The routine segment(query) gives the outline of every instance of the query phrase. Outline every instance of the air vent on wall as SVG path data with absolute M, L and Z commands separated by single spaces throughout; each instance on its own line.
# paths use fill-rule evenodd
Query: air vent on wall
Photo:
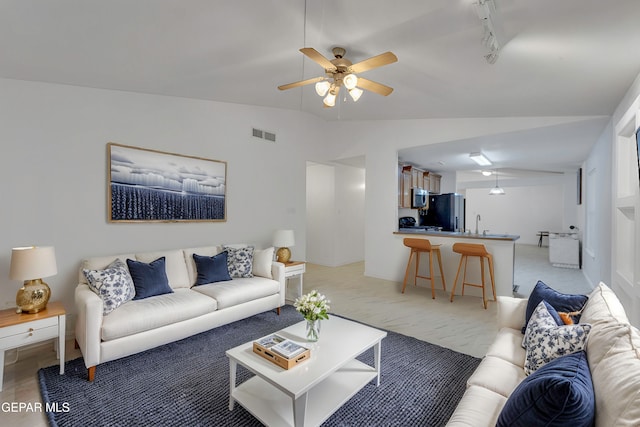
M 252 135 L 255 137 L 271 142 L 276 142 L 276 134 L 271 132 L 265 131 L 259 129 L 253 128 L 252 131 Z

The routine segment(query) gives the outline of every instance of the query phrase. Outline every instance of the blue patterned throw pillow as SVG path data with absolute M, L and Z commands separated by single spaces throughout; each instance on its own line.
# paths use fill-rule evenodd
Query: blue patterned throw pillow
M 103 301 L 103 315 L 107 315 L 124 303 L 133 299 L 135 292 L 134 284 L 125 264 L 120 259 L 116 259 L 103 270 L 94 270 L 82 269 L 83 273 L 87 280 L 89 286 Z
M 558 325 L 547 309 L 546 304 L 542 300 L 536 308 L 531 317 L 527 326 L 524 341 L 526 348 L 526 355 L 524 367 L 525 374 L 529 375 L 556 358 L 569 354 L 575 353 L 584 349 L 588 335 L 591 329 L 591 324 Z
M 227 252 L 228 260 L 228 271 L 232 278 L 249 278 L 253 277 L 253 260 L 254 246 L 249 246 L 236 248 L 224 245 L 223 250 Z

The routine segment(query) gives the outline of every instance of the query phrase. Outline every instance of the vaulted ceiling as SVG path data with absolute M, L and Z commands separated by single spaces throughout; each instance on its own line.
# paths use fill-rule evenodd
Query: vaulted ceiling
M 574 123 L 581 147 L 592 145 L 607 120 L 640 71 L 640 2 L 636 0 L 495 0 L 497 9 L 493 17 L 501 29 L 501 48 L 498 60 L 492 65 L 485 61 L 486 48 L 482 45 L 483 27 L 472 0 L 236 0 L 232 1 L 212 0 L 1 0 L 0 5 L 0 77 L 39 81 L 300 110 L 327 120 L 359 120 L 541 116 L 585 116 L 586 120 Z M 331 60 L 331 47 L 342 46 L 353 63 L 389 50 L 396 54 L 399 62 L 366 72 L 363 76 L 395 88 L 388 98 L 367 91 L 357 103 L 342 100 L 333 108 L 324 108 L 312 85 L 280 92 L 277 85 L 323 75 L 321 67 L 298 52 L 303 47 L 313 47 Z M 544 138 L 554 138 L 552 128 Z M 584 158 L 584 149 L 574 147 Z M 567 127 L 559 130 L 566 136 Z

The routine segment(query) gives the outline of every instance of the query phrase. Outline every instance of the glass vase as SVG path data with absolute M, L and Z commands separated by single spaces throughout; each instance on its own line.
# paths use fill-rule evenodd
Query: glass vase
M 307 320 L 306 327 L 306 337 L 308 342 L 314 342 L 318 341 L 321 325 L 321 320 Z

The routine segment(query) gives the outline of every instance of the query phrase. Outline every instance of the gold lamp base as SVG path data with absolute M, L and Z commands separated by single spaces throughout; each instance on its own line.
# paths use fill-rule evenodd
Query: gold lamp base
M 16 298 L 16 302 L 19 312 L 30 313 L 36 313 L 45 309 L 50 297 L 50 289 L 47 284 L 40 279 L 36 279 L 32 280 L 26 280 L 23 287 L 19 289 Z
M 277 250 L 276 254 L 276 258 L 277 262 L 286 263 L 290 261 L 291 255 L 290 249 L 286 247 L 282 247 Z

